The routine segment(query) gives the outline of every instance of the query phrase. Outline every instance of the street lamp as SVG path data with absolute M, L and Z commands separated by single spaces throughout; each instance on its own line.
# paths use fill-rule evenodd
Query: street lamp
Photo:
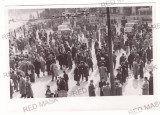
M 106 8 L 107 12 L 107 16 L 108 30 L 108 40 L 106 37 L 106 42 L 108 42 L 109 48 L 109 57 L 110 61 L 109 59 L 110 69 L 110 76 L 111 90 L 111 95 L 114 96 L 115 95 L 114 92 L 115 88 L 114 85 L 114 79 L 113 66 L 113 61 L 112 48 L 112 42 L 111 31 L 110 20 L 110 16 L 109 7 Z

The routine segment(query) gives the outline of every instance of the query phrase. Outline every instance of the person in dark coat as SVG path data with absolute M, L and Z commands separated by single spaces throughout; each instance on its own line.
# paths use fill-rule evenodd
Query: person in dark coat
M 148 72 L 150 73 L 149 84 L 149 95 L 153 95 L 153 91 L 154 93 L 153 88 L 153 73 L 152 72 Z
M 47 58 L 46 64 L 47 66 L 47 71 L 48 75 L 51 75 L 50 65 L 52 64 L 51 59 Z
M 152 57 L 153 53 L 152 55 L 152 51 L 149 47 L 146 51 L 147 55 L 147 58 L 148 62 L 151 62 Z
M 95 88 L 93 84 L 93 80 L 90 80 L 90 84 L 88 88 L 89 94 L 89 96 L 96 96 L 95 93 Z
M 111 86 L 110 88 L 109 83 L 104 83 L 106 84 L 102 87 L 103 95 L 104 96 L 110 96 L 111 94 Z
M 73 45 L 72 50 L 72 59 L 75 60 L 75 58 L 77 51 L 77 47 L 76 49 L 75 45 Z
M 96 39 L 94 47 L 95 49 L 95 53 L 96 55 L 99 47 L 99 44 L 97 40 Z
M 113 60 L 114 70 L 116 66 L 116 57 L 117 57 L 114 51 L 113 52 Z
M 120 83 L 116 83 L 115 90 L 115 94 L 114 92 L 115 96 L 121 96 L 122 94 L 122 88 Z
M 120 64 L 125 61 L 125 59 L 124 52 L 120 58 Z
M 67 56 L 68 58 L 67 52 L 64 52 L 63 54 L 64 60 L 65 61 L 63 61 L 65 66 L 66 66 L 67 69 L 68 67 L 68 62 L 67 58 L 68 60 Z
M 21 74 L 20 76 L 19 88 L 20 90 L 21 98 L 24 98 L 22 97 L 26 98 L 26 82 L 23 76 Z
M 125 63 L 124 61 L 126 72 L 125 70 L 126 74 L 125 72 L 127 78 L 128 76 L 128 62 L 126 58 Z
M 30 81 L 30 77 L 28 76 L 29 77 L 25 77 L 27 78 L 26 83 L 26 97 L 29 98 L 33 98 L 33 93 Z
M 55 62 L 54 61 L 51 65 L 50 70 L 51 70 L 52 80 L 50 81 L 54 81 L 54 77 L 57 81 L 57 77 L 59 74 L 58 68 Z
M 99 83 L 100 92 L 100 96 L 103 96 L 103 92 L 102 89 L 103 87 L 106 83 L 103 77 L 102 77 L 101 81 Z
M 129 53 L 131 54 L 128 56 L 128 62 L 130 70 L 132 69 L 133 65 L 134 58 L 134 54 L 133 53 Z
M 88 43 L 88 48 L 91 49 L 92 49 L 92 38 L 88 36 L 87 35 Z
M 70 69 L 72 69 L 72 55 L 70 51 L 68 51 L 67 56 L 67 60 L 69 68 Z
M 18 89 L 18 75 L 15 74 L 13 70 L 11 73 L 11 79 L 13 80 L 14 86 L 14 91 L 15 89 L 17 93 Z
M 143 69 L 144 65 L 143 61 L 141 59 L 140 61 L 139 68 L 140 78 L 142 79 L 144 75 Z
M 133 66 L 133 70 L 134 78 L 137 79 L 138 79 L 139 70 L 139 66 L 136 59 L 134 59 Z
M 126 82 L 126 67 L 124 62 L 120 63 L 122 64 L 121 68 L 122 70 L 121 74 L 122 72 L 122 84 Z
M 66 91 L 70 90 L 69 89 L 68 86 L 68 82 L 69 78 L 65 71 L 63 71 L 64 75 L 63 76 L 64 79 L 66 84 L 65 83 L 66 87 Z
M 145 68 L 146 61 L 146 57 L 147 55 L 145 51 L 143 51 L 143 56 L 142 57 L 144 65 Z
M 84 62 L 80 62 L 82 63 L 79 65 L 79 74 L 81 79 L 81 75 L 82 76 L 82 80 L 83 82 L 84 72 L 85 67 Z
M 35 72 L 36 73 L 38 78 L 39 78 L 39 77 L 41 66 L 40 62 L 39 62 L 37 58 L 34 62 Z
M 74 80 L 78 82 L 77 83 L 76 85 L 79 86 L 80 85 L 79 80 L 80 82 L 80 75 L 78 66 L 76 66 L 74 70 Z
M 146 77 L 144 77 L 144 82 L 142 86 L 142 95 L 149 95 L 149 85 L 148 78 Z
M 85 62 L 84 67 L 84 76 L 86 79 L 87 82 L 88 80 L 89 73 L 88 66 Z
M 42 33 L 39 31 L 38 33 L 39 37 L 40 41 L 42 37 Z
M 101 65 L 100 63 L 101 59 L 101 55 L 100 50 L 99 50 L 96 55 L 97 63 L 98 67 L 102 66 Z
M 28 76 L 30 77 L 30 81 L 33 82 L 35 82 L 35 68 L 33 64 L 31 63 L 28 67 Z
M 91 67 L 93 73 L 93 62 L 90 56 L 89 58 L 88 56 L 87 63 L 89 67 L 89 70 Z
M 107 67 L 104 66 L 104 64 L 103 62 L 101 67 L 99 67 L 100 80 L 101 78 L 102 80 L 102 76 L 105 80 L 106 82 L 108 78 L 108 72 Z
M 61 52 L 57 58 L 59 62 L 60 68 L 61 70 L 64 64 L 63 60 L 64 62 L 64 59 L 63 54 Z
M 116 76 L 117 80 L 121 81 L 119 82 L 122 83 L 122 74 L 120 70 L 121 69 L 117 69 L 117 73 L 118 72 Z
M 58 91 L 62 90 L 66 90 L 66 84 L 64 79 L 60 77 L 59 78 L 57 81 L 57 89 Z

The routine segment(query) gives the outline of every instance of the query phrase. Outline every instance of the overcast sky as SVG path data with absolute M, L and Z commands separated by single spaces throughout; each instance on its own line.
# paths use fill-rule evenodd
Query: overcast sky
M 8 18 L 10 19 L 15 18 L 19 16 L 22 16 L 23 18 L 23 15 L 30 15 L 28 14 L 36 13 L 38 11 L 39 12 L 43 10 L 41 9 L 11 9 L 13 10 L 8 10 Z

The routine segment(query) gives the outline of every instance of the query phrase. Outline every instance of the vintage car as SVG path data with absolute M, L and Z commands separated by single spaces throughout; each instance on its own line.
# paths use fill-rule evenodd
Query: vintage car
M 134 22 L 129 22 L 131 23 L 126 23 L 125 25 L 124 32 L 125 34 L 133 32 L 135 32 L 136 28 L 138 27 L 138 23 Z
M 63 36 L 66 37 L 70 35 L 72 31 L 68 25 L 59 25 L 58 27 L 58 31 L 57 31 L 59 38 L 61 35 L 65 35 Z

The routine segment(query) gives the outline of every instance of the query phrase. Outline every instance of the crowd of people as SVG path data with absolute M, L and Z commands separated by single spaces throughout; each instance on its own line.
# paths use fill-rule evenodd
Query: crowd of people
M 142 94 L 145 95 L 153 95 L 153 74 L 151 69 L 149 72 L 150 76 L 149 78 L 143 75 L 145 74 L 144 69 L 147 65 L 152 63 L 153 59 L 152 38 L 152 32 L 149 27 L 147 22 L 145 23 L 143 22 L 136 27 L 135 27 L 133 31 L 129 33 L 124 33 L 125 23 L 127 23 L 127 20 L 124 21 L 126 22 L 122 22 L 120 33 L 117 33 L 116 28 L 116 26 L 118 26 L 116 21 L 113 21 L 111 31 L 114 51 L 113 52 L 113 64 L 114 70 L 116 66 L 116 65 L 120 65 L 116 70 L 117 71 L 117 75 L 115 77 L 115 82 L 114 87 L 115 85 L 115 90 L 114 95 L 122 95 L 122 87 L 125 82 L 126 84 L 126 80 L 128 76 L 129 78 L 129 71 L 132 71 L 135 79 L 138 79 L 138 75 L 140 79 L 144 79 L 144 83 L 142 86 Z M 110 73 L 110 69 L 109 56 L 107 47 L 108 45 L 107 41 L 101 39 L 101 43 L 102 45 L 100 49 L 98 42 L 95 42 L 95 51 L 97 62 L 97 64 L 99 68 L 100 80 L 101 80 L 99 84 L 100 90 L 100 96 L 112 95 L 111 94 L 111 88 L 108 81 L 111 81 L 107 79 L 110 78 L 109 73 Z M 119 60 L 119 64 L 117 64 L 117 58 L 116 60 L 117 55 L 116 54 L 120 52 L 124 51 L 121 56 Z M 95 90 L 93 86 L 93 82 L 92 80 L 89 89 L 91 90 Z M 106 36 L 103 38 L 108 38 L 107 33 L 103 32 L 102 35 Z M 91 97 L 95 95 L 95 93 L 90 93 Z M 121 17 L 124 18 L 125 20 L 125 17 Z M 116 40 L 115 42 L 113 41 Z
M 16 31 L 12 37 L 12 42 L 10 39 L 10 67 L 11 71 L 10 90 L 11 98 L 15 91 L 20 93 L 22 98 L 34 98 L 34 93 L 32 89 L 32 85 L 38 78 L 42 77 L 40 73 L 43 73 L 43 76 L 51 76 L 51 82 L 56 81 L 57 89 L 54 93 L 52 93 L 49 86 L 47 86 L 46 97 L 57 97 L 59 91 L 64 90 L 67 92 L 69 91 L 69 86 L 68 82 L 70 78 L 66 72 L 66 70 L 73 70 L 74 80 L 76 81 L 75 85 L 80 86 L 81 81 L 84 82 L 88 82 L 89 77 L 90 73 L 94 71 L 93 64 L 93 56 L 92 51 L 94 50 L 96 56 L 97 64 L 99 72 L 100 80 L 99 84 L 100 92 L 100 96 L 109 96 L 114 94 L 111 94 L 110 71 L 110 65 L 108 41 L 107 42 L 108 36 L 107 32 L 103 30 L 99 32 L 99 28 L 100 24 L 94 24 L 92 30 L 90 25 L 81 25 L 77 28 L 72 28 L 73 31 L 69 33 L 61 33 L 61 35 L 56 31 L 49 29 L 40 28 L 36 25 L 32 26 L 32 27 L 25 35 L 18 38 L 16 36 Z M 134 78 L 137 79 L 139 75 L 142 80 L 144 77 L 143 94 L 146 95 L 153 95 L 153 75 L 151 71 L 149 81 L 148 83 L 148 78 L 144 76 L 143 70 L 146 65 L 152 62 L 153 57 L 152 46 L 152 34 L 149 30 L 148 23 L 141 23 L 133 32 L 125 34 L 123 30 L 125 26 L 124 24 L 118 25 L 115 19 L 111 24 L 111 30 L 114 50 L 113 53 L 113 66 L 117 71 L 117 75 L 115 75 L 114 85 L 115 87 L 115 95 L 122 95 L 122 87 L 126 80 L 129 75 L 129 71 L 133 71 Z M 89 96 L 95 96 L 95 89 L 94 85 L 93 80 L 91 80 L 88 88 L 89 92 Z M 121 56 L 119 61 L 117 61 L 117 56 L 120 52 L 124 51 Z M 118 34 L 116 26 L 121 26 L 121 30 Z M 118 39 L 119 43 L 115 45 L 115 41 Z M 63 75 L 59 74 L 63 71 Z M 91 45 L 94 44 L 94 47 Z

